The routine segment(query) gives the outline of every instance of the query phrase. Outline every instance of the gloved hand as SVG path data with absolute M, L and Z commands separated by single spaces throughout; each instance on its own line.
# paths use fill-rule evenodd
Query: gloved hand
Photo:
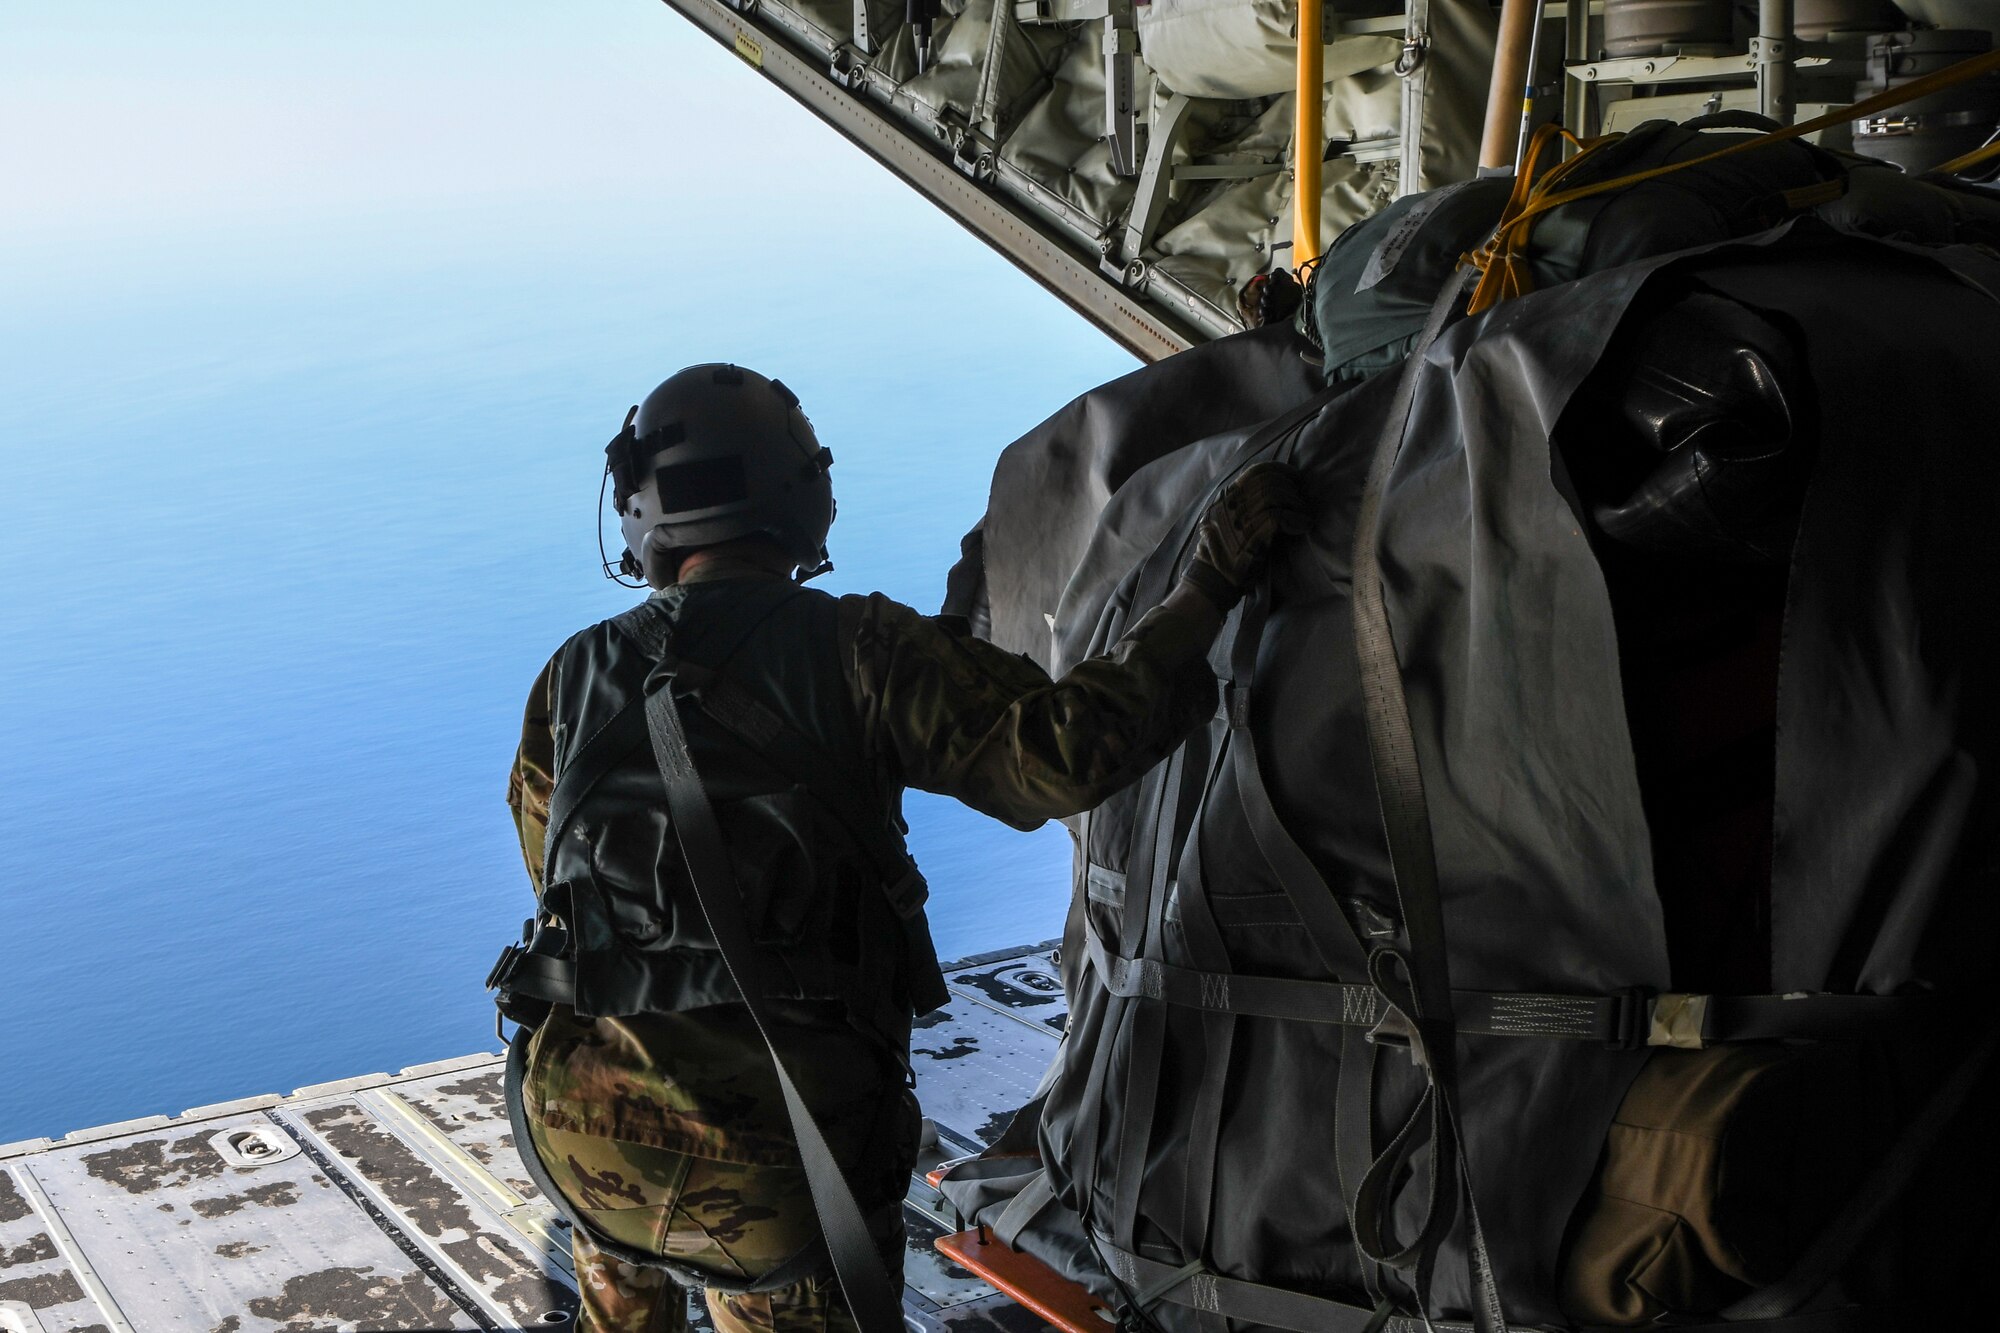
M 1250 466 L 1229 482 L 1209 507 L 1201 521 L 1191 557 L 1181 576 L 1225 614 L 1242 596 L 1262 564 L 1270 546 L 1278 535 L 1303 533 L 1307 523 L 1307 508 L 1300 473 L 1289 464 L 1267 460 Z

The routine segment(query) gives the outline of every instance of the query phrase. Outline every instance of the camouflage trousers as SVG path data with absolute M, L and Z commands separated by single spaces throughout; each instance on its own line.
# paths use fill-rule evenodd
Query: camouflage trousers
M 816 1238 L 818 1225 L 803 1169 L 732 1163 L 534 1123 L 533 1134 L 550 1177 L 585 1218 L 613 1240 L 722 1277 L 746 1279 L 769 1271 Z M 579 1232 L 571 1238 L 581 1301 L 577 1333 L 682 1333 L 688 1322 L 687 1293 L 660 1269 L 643 1269 L 608 1257 Z M 831 1271 L 769 1292 L 734 1294 L 706 1292 L 706 1307 L 718 1333 L 855 1333 L 856 1327 Z M 906 1182 L 916 1152 L 914 1101 L 906 1094 L 883 1103 L 884 1123 L 868 1134 L 878 1166 L 885 1151 L 895 1156 L 898 1170 L 851 1173 L 858 1190 L 879 1177 Z M 900 1275 L 903 1234 L 901 1189 L 890 1199 L 860 1198 L 892 1276 Z

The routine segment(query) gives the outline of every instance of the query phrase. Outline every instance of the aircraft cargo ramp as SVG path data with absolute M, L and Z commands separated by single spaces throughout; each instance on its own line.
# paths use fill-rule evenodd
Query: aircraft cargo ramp
M 526 1179 L 515 1155 L 501 1094 L 501 1055 L 479 1055 L 265 1096 L 0 1147 L 0 1333 L 240 1333 L 561 1328 L 572 1324 L 577 1303 L 564 1225 Z M 906 1320 L 917 1333 L 977 1329 L 1024 1333 L 1044 1327 L 1033 1316 L 935 1253 L 932 1241 L 952 1229 L 950 1212 L 922 1178 L 939 1160 L 978 1151 L 1031 1093 L 1052 1056 L 1066 1015 L 1051 952 L 1047 946 L 982 955 L 947 968 L 952 1003 L 920 1023 L 914 1043 L 917 1095 L 939 1134 L 914 1174 L 907 1202 Z

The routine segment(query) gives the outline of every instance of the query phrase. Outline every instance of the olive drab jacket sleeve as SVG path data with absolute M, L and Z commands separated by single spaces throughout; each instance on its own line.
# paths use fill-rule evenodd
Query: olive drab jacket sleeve
M 509 777 L 507 801 L 514 819 L 528 874 L 539 898 L 543 883 L 544 851 L 550 800 L 554 782 L 554 745 L 550 688 L 555 663 L 553 657 L 533 682 L 524 711 L 521 739 Z
M 1205 660 L 1214 630 L 1162 606 L 1150 612 L 1107 652 L 1079 664 L 1055 681 L 1040 666 L 874 593 L 841 599 L 842 626 L 851 649 L 849 678 L 866 734 L 900 784 L 955 797 L 975 809 L 1022 829 L 1091 808 L 1144 774 L 1215 710 L 1217 683 Z

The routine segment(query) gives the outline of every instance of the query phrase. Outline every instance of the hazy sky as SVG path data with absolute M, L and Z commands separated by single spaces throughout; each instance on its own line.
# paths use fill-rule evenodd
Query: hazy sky
M 492 1042 L 480 976 L 531 902 L 502 797 L 527 685 L 557 643 L 632 600 L 599 576 L 591 516 L 604 445 L 628 406 L 679 365 L 730 358 L 785 377 L 837 455 L 833 592 L 875 588 L 931 609 L 1001 447 L 1074 395 L 1133 366 L 1129 357 L 657 0 L 0 0 L 0 756 L 22 779 L 8 811 L 33 836 L 0 843 L 0 892 L 19 940 L 12 980 L 28 1009 L 0 1030 L 0 1068 L 42 1075 L 0 1081 L 0 1141 L 461 1054 Z M 1067 839 L 1057 828 L 1027 838 L 936 798 L 912 801 L 913 844 L 931 876 L 939 946 L 957 955 L 1056 935 L 1068 886 Z
M 637 211 L 687 205 L 690 186 L 709 191 L 779 174 L 810 190 L 851 178 L 857 155 L 831 146 L 784 97 L 662 4 L 639 0 L 12 0 L 0 10 L 0 165 L 7 183 L 3 225 L 14 235 L 93 229 L 148 231 L 222 223 L 246 227 L 294 217 L 354 218 L 407 207 L 574 205 Z

